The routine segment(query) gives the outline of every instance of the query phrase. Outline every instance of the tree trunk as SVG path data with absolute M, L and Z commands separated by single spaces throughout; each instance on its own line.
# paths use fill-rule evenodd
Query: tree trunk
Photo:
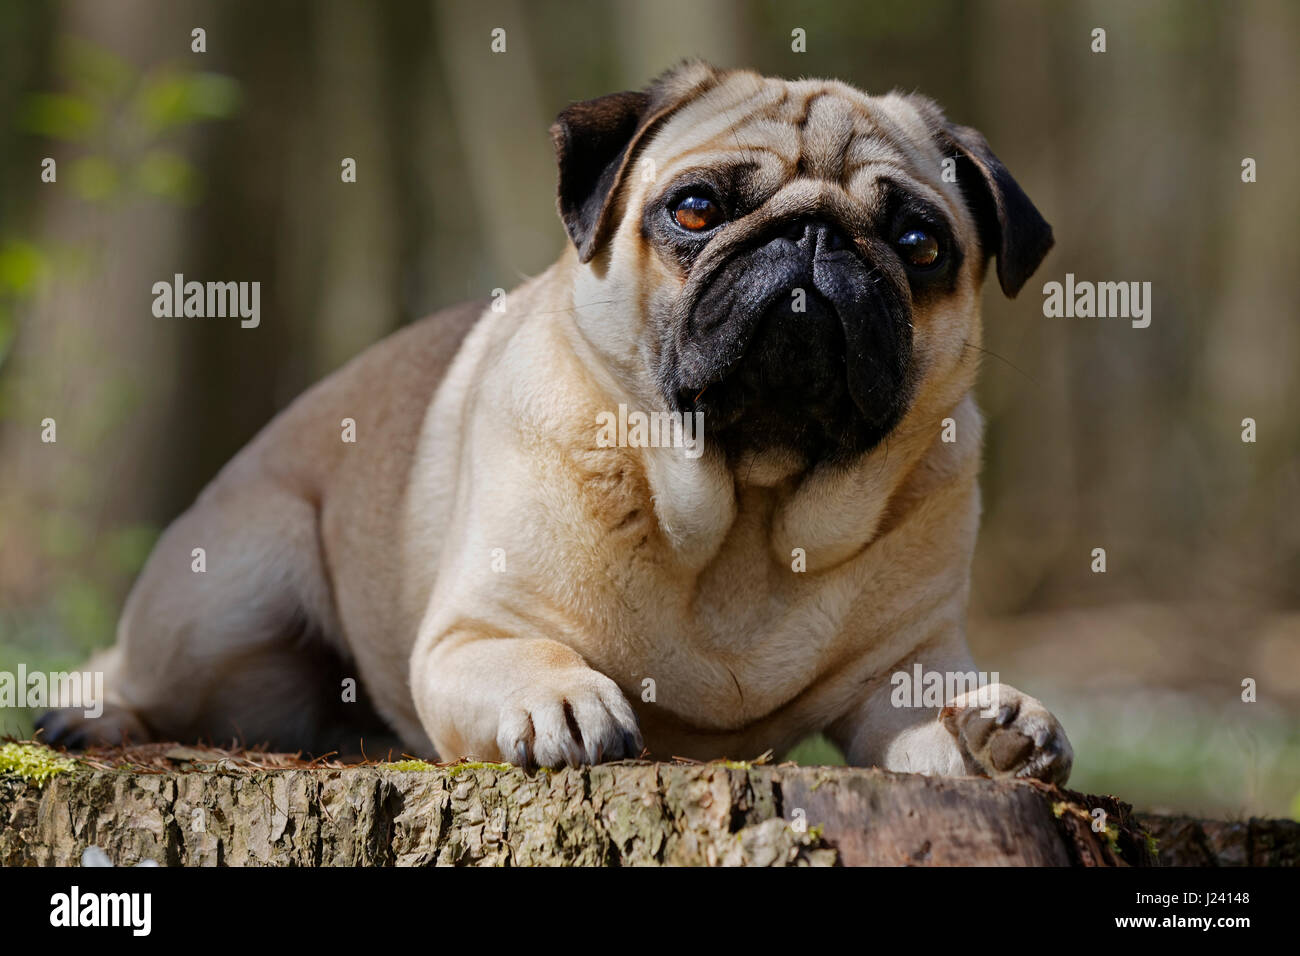
M 1153 865 L 1152 845 L 1144 825 L 1171 839 L 1160 850 L 1160 863 L 1294 863 L 1300 850 L 1300 823 L 1222 824 L 1133 815 L 1130 807 L 1110 797 L 1091 797 L 1030 782 L 932 778 L 870 770 L 780 765 L 619 763 L 550 773 L 479 764 L 410 770 L 392 764 L 271 770 L 184 747 L 166 751 L 172 768 L 94 769 L 83 767 L 52 777 L 42 787 L 14 776 L 0 775 L 0 865 L 77 865 L 85 848 L 98 845 L 119 866 L 150 860 L 166 865 L 870 865 Z

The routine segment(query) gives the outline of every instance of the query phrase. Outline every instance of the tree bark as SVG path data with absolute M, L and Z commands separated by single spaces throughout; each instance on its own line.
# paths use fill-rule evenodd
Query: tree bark
M 1150 830 L 1167 837 L 1157 861 L 1164 864 L 1295 863 L 1300 852 L 1300 825 L 1282 821 L 1227 824 L 1133 815 L 1130 807 L 1111 797 L 1092 797 L 1031 782 L 936 778 L 847 768 L 627 762 L 533 774 L 497 765 L 468 764 L 414 771 L 383 765 L 265 770 L 226 760 L 204 763 L 192 749 L 170 751 L 175 770 L 75 769 L 37 785 L 13 776 L 0 776 L 0 865 L 77 865 L 85 848 L 98 845 L 119 867 L 150 859 L 164 865 L 297 865 L 1154 865 Z M 1100 833 L 1093 828 L 1097 807 L 1105 812 Z

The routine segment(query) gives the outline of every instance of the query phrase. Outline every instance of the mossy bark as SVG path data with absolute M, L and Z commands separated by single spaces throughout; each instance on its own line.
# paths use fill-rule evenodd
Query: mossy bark
M 1141 814 L 1137 819 L 1157 843 L 1159 864 L 1169 866 L 1233 866 L 1300 867 L 1300 822 L 1292 820 L 1260 819 L 1256 818 L 1240 821 L 1200 820 L 1183 816 L 1160 816 Z
M 38 785 L 0 776 L 0 863 L 7 865 L 77 865 L 86 846 L 100 846 L 118 866 L 151 859 L 165 865 L 904 865 L 911 864 L 1150 865 L 1152 845 L 1125 804 L 1026 782 L 935 778 L 842 768 L 623 763 L 540 774 L 483 765 L 403 772 L 383 764 L 347 768 L 258 770 L 209 767 L 199 771 L 153 772 L 77 769 Z M 1105 809 L 1107 828 L 1098 833 L 1092 826 L 1094 807 Z

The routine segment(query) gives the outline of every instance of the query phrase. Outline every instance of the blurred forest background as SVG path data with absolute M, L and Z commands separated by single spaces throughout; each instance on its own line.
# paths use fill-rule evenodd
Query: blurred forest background
M 833 76 L 878 93 L 897 86 L 934 96 L 955 120 L 981 129 L 1056 230 L 1057 248 L 1016 302 L 987 290 L 981 401 L 989 419 L 984 520 L 974 575 L 971 641 L 980 665 L 1050 703 L 1076 745 L 1074 786 L 1160 808 L 1235 815 L 1300 815 L 1300 300 L 1296 255 L 1300 4 L 1277 2 L 1036 3 L 1011 0 L 878 0 L 856 3 L 727 0 L 394 2 L 260 0 L 6 0 L 0 4 L 0 670 L 70 668 L 111 637 L 123 597 L 158 532 L 253 433 L 302 389 L 393 329 L 451 302 L 481 297 L 543 269 L 562 249 L 547 124 L 567 102 L 641 85 L 687 54 L 785 76 Z M 150 286 L 179 272 L 196 279 L 262 282 L 261 327 L 243 330 L 236 319 L 155 319 Z M 1153 322 L 1043 318 L 1041 285 L 1072 271 L 1079 279 L 1151 281 Z M 0 732 L 29 733 L 29 714 L 0 711 Z M 805 762 L 837 758 L 816 739 L 796 751 Z M 357 159 L 357 183 L 340 183 L 341 158 Z M 1258 161 L 1258 183 L 1241 182 L 1243 157 Z M 57 444 L 39 440 L 45 417 L 57 419 Z M 1258 421 L 1258 443 L 1241 442 L 1244 417 Z M 1107 573 L 1090 571 L 1094 547 L 1107 549 Z M 1258 702 L 1242 702 L 1242 679 L 1258 681 Z M 506 52 L 492 53 L 490 30 L 506 29 Z M 1093 28 L 1107 30 L 1107 52 L 1091 52 Z M 57 182 L 41 182 L 43 158 L 57 160 Z M 792 29 L 806 30 L 807 53 L 791 52 Z M 206 30 L 206 53 L 191 52 L 192 28 Z

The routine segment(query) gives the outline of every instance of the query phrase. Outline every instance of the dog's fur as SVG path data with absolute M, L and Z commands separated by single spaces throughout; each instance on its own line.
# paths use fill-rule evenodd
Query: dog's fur
M 505 311 L 459 306 L 397 332 L 300 397 L 245 448 L 163 535 L 125 606 L 116 645 L 89 666 L 104 669 L 113 707 L 99 722 L 56 711 L 43 721 L 49 738 L 75 744 L 131 738 L 268 740 L 274 747 L 332 748 L 369 705 L 412 753 L 558 766 L 627 756 L 750 757 L 825 730 L 853 763 L 937 774 L 1019 774 L 1063 781 L 1072 757 L 1062 727 L 1038 701 L 1002 685 L 994 718 L 972 694 L 930 709 L 892 707 L 889 678 L 897 670 L 972 671 L 963 626 L 979 509 L 980 416 L 972 397 L 981 337 L 979 293 L 990 256 L 1004 292 L 1013 296 L 1051 247 L 1051 230 L 975 131 L 948 124 L 933 103 L 911 94 L 871 97 L 838 82 L 772 79 L 690 62 L 647 89 L 570 106 L 553 129 L 560 166 L 559 212 L 574 243 L 555 265 L 508 295 Z M 693 459 L 678 448 L 598 447 L 596 416 L 618 408 L 705 412 L 705 454 Z M 919 208 L 945 241 L 946 267 L 931 277 L 909 274 L 892 245 L 894 223 Z M 731 214 L 707 239 L 673 231 L 663 204 L 679 185 L 707 184 Z M 809 313 L 781 317 L 793 286 L 807 286 Z M 359 677 L 362 703 L 339 703 L 341 678 Z M 340 441 L 341 419 L 357 421 L 356 444 Z M 192 548 L 206 548 L 206 572 L 191 571 Z M 958 183 L 943 179 L 944 158 L 957 159 Z M 941 421 L 951 417 L 958 440 L 941 442 Z M 806 555 L 806 572 L 791 570 L 796 548 Z

